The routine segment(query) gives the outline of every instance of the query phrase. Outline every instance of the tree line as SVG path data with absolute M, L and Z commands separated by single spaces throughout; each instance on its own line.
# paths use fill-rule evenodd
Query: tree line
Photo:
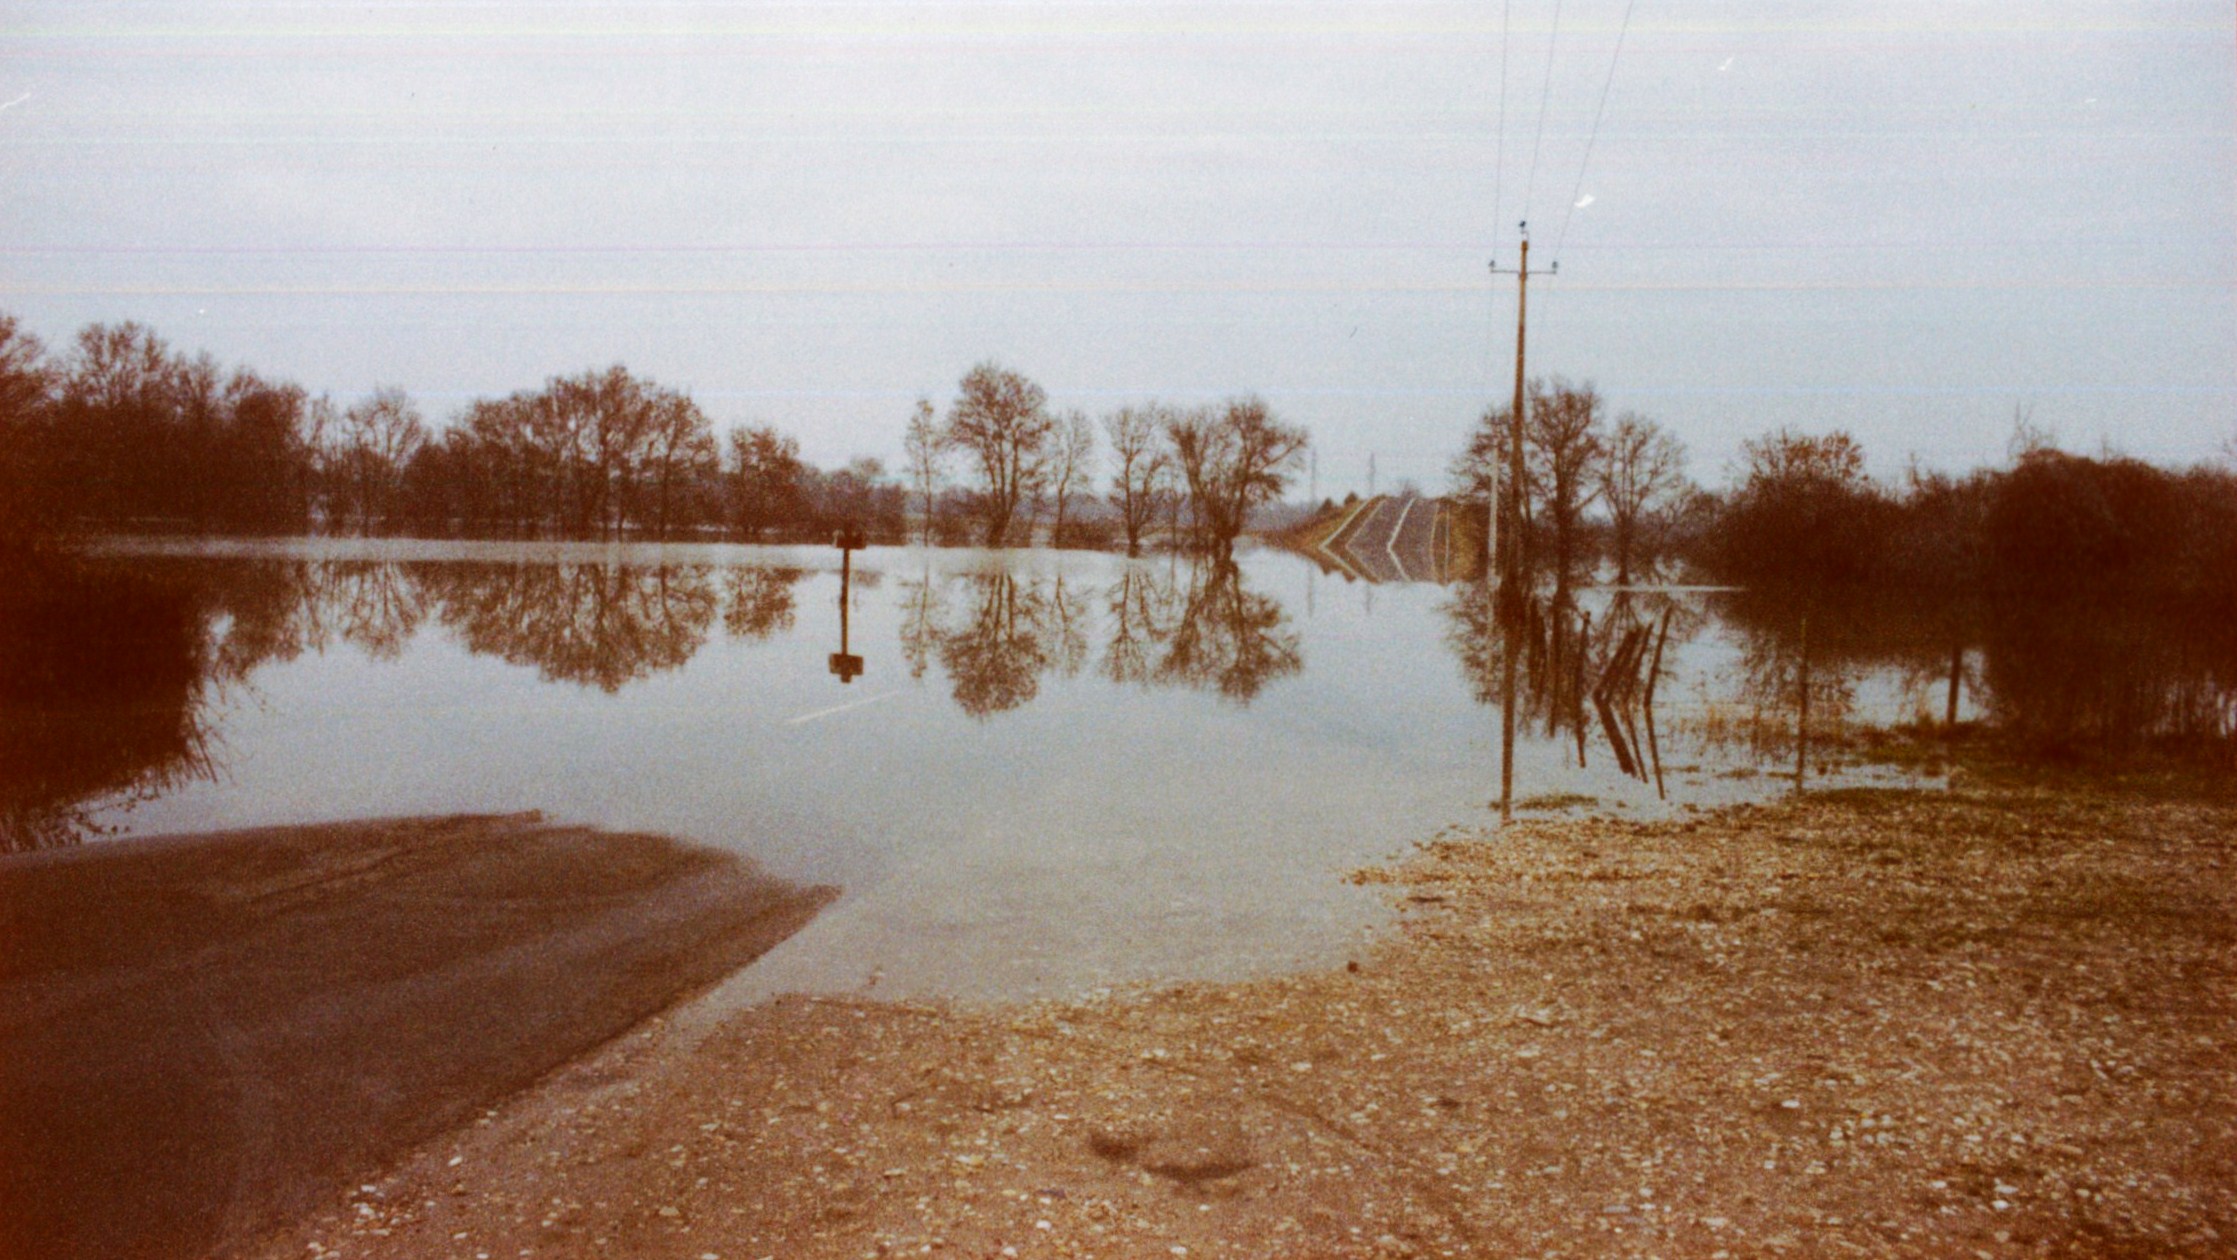
M 1745 444 L 1737 483 L 1711 502 L 1690 551 L 1703 569 L 1726 580 L 1763 587 L 1844 586 L 1978 593 L 2145 595 L 2209 601 L 2237 616 L 2237 468 L 2226 462 L 2172 470 L 2113 453 L 2089 456 L 2064 452 L 2023 422 L 2016 427 L 2010 464 L 1954 476 L 1913 467 L 1891 484 L 1867 475 L 1863 448 L 1844 431 L 1813 435 L 1785 429 Z
M 1869 476 L 1864 448 L 1849 433 L 1785 428 L 1745 441 L 1729 485 L 1708 491 L 1687 478 L 1685 447 L 1656 422 L 1630 411 L 1610 419 L 1594 385 L 1555 378 L 1528 383 L 1522 434 L 1525 470 L 1519 503 L 1527 571 L 1568 581 L 1607 568 L 1618 584 L 1680 566 L 1712 581 L 1758 587 L 1855 586 L 1957 591 L 2076 589 L 2149 592 L 2221 600 L 2237 615 L 2237 460 L 2170 470 L 2110 452 L 2090 457 L 2063 451 L 2019 417 L 2008 464 L 1956 476 L 1912 466 L 1894 481 Z M 1483 508 L 1507 493 L 1511 410 L 1486 410 L 1451 469 L 1456 495 Z
M 967 371 L 944 418 L 926 398 L 906 424 L 906 480 L 867 457 L 827 471 L 802 460 L 798 441 L 769 425 L 737 426 L 720 436 L 692 396 L 614 366 L 550 378 L 540 387 L 470 402 L 445 424 L 433 424 L 407 392 L 386 386 L 347 406 L 246 369 L 177 351 L 143 324 L 88 325 L 66 350 L 53 354 L 11 316 L 0 318 L 0 530 L 59 528 L 275 533 L 308 531 L 490 536 L 810 538 L 845 525 L 891 541 L 903 536 L 912 507 L 925 537 L 1005 546 L 1045 536 L 1059 546 L 1123 542 L 1134 553 L 1156 534 L 1222 553 L 1295 474 L 1308 438 L 1252 396 L 1213 407 L 1126 406 L 1092 424 L 1082 411 L 1054 411 L 1040 385 L 995 363 Z M 1109 479 L 1098 466 L 1098 433 L 1111 447 Z
M 1102 545 L 1114 531 L 1074 513 L 1095 504 L 1099 473 L 1107 473 L 1102 500 L 1128 554 L 1136 555 L 1158 535 L 1196 550 L 1225 556 L 1259 509 L 1278 500 L 1296 474 L 1311 440 L 1305 430 L 1280 420 L 1262 399 L 1246 394 L 1216 405 L 1181 407 L 1153 401 L 1122 406 L 1092 422 L 1082 410 L 1052 411 L 1042 387 L 996 362 L 982 362 L 966 373 L 944 421 L 928 399 L 920 400 L 905 434 L 906 472 L 926 532 L 939 530 L 944 514 L 974 524 L 979 542 L 996 547 L 1031 533 L 1045 506 L 1051 518 L 1049 539 L 1056 545 Z M 952 462 L 961 464 L 962 481 L 954 493 L 942 496 Z M 1098 459 L 1098 430 L 1109 445 L 1108 461 Z
M 578 537 L 821 530 L 838 521 L 899 534 L 903 492 L 873 459 L 826 472 L 800 460 L 797 443 L 767 427 L 736 429 L 720 443 L 707 415 L 689 395 L 614 366 L 549 379 L 539 388 L 471 401 L 447 425 L 433 426 L 408 393 L 387 386 L 346 407 L 295 385 L 177 351 L 139 323 L 87 326 L 64 353 L 52 354 L 11 317 L 0 315 L 0 482 L 7 528 L 174 529 L 217 532 L 367 532 Z
M 0 525 L 18 533 L 36 523 L 68 519 L 122 526 L 155 519 L 189 521 L 209 528 L 280 529 L 302 523 L 312 490 L 308 440 L 311 403 L 302 388 L 239 369 L 226 370 L 211 357 L 179 355 L 139 325 L 94 325 L 82 330 L 69 354 L 57 360 L 12 317 L 0 315 Z

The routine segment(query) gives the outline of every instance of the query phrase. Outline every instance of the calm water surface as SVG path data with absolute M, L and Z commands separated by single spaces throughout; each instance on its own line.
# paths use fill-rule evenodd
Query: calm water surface
M 1450 827 L 1496 820 L 1500 713 L 1486 701 L 1480 587 L 1346 583 L 1285 552 L 1254 551 L 1228 572 L 1167 557 L 1131 561 L 1103 554 L 874 549 L 854 555 L 842 663 L 840 557 L 829 549 L 311 541 L 251 544 L 140 544 L 118 563 L 194 594 L 212 680 L 199 696 L 200 749 L 189 768 L 92 802 L 85 821 L 135 835 L 406 814 L 536 810 L 561 819 L 680 835 L 735 851 L 786 877 L 842 885 L 843 900 L 729 987 L 735 1001 L 793 989 L 986 998 L 1065 994 L 1136 980 L 1236 975 L 1341 958 L 1386 912 L 1341 875 Z M 1523 710 L 1516 796 L 1593 798 L 1572 807 L 1639 815 L 1791 789 L 1791 723 L 1777 714 L 1779 664 L 1714 616 L 1704 592 L 1583 592 L 1574 598 L 1589 662 L 1608 658 L 1626 627 L 1672 625 L 1656 702 L 1663 785 L 1622 772 L 1591 713 L 1580 753 L 1572 704 L 1543 686 Z M 1885 719 L 1940 699 L 1936 677 L 1835 671 L 1830 702 Z M 1555 658 L 1525 667 L 1525 679 L 1565 677 Z M 1850 766 L 1836 776 L 1888 778 L 1892 772 Z

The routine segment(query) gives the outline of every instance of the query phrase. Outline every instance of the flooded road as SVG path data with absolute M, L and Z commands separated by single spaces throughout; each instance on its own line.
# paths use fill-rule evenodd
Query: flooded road
M 1341 876 L 1451 825 L 1485 821 L 1498 791 L 1499 713 L 1485 702 L 1480 587 L 1346 582 L 1283 552 L 1257 551 L 1229 570 L 1166 556 L 1134 561 L 1097 553 L 866 550 L 852 562 L 846 648 L 861 676 L 840 677 L 840 556 L 829 549 L 331 541 L 149 546 L 116 564 L 189 603 L 204 680 L 191 701 L 190 748 L 141 775 L 77 776 L 114 787 L 68 803 L 86 833 L 156 834 L 400 815 L 539 811 L 569 822 L 673 835 L 748 856 L 780 878 L 844 888 L 840 902 L 730 986 L 734 1001 L 791 989 L 987 999 L 1073 993 L 1144 979 L 1229 976 L 1340 959 L 1383 909 Z M 1580 591 L 1563 604 L 1602 629 L 1555 639 L 1605 653 L 1591 634 L 1671 614 L 1658 706 L 1663 784 L 1619 766 L 1596 715 L 1584 710 L 1584 739 L 1557 686 L 1527 703 L 1516 781 L 1522 806 L 1646 814 L 1781 791 L 1780 715 L 1747 696 L 1748 648 L 1697 591 Z M 1846 703 L 1888 718 L 1913 701 L 1899 680 L 1863 678 Z M 1826 766 L 1847 779 L 1902 777 L 1884 769 Z
M 158 1260 L 239 1252 L 263 1230 L 324 1200 L 335 1187 L 476 1115 L 552 1070 L 743 967 L 810 920 L 833 892 L 773 882 L 730 855 L 654 836 L 596 832 L 520 816 L 385 820 L 88 844 L 12 856 L 0 866 L 0 1259 L 95 1257 Z

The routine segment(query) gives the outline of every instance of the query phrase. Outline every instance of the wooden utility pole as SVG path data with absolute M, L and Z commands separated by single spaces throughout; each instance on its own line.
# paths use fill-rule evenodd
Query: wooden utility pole
M 1518 317 L 1514 385 L 1510 423 L 1510 442 L 1505 519 L 1501 521 L 1499 532 L 1502 549 L 1501 578 L 1510 581 L 1519 580 L 1522 563 L 1522 536 L 1524 480 L 1525 343 L 1526 339 L 1527 282 L 1531 274 L 1547 275 L 1558 274 L 1558 259 L 1550 268 L 1534 272 L 1528 266 L 1529 241 L 1526 221 L 1519 224 L 1521 260 L 1517 268 L 1501 269 L 1494 259 L 1490 266 L 1491 274 L 1513 274 L 1518 279 Z
M 1494 609 L 1505 645 L 1502 686 L 1501 818 L 1512 817 L 1514 753 L 1516 734 L 1516 679 L 1524 599 L 1522 589 L 1522 497 L 1524 493 L 1523 426 L 1525 399 L 1525 345 L 1527 293 L 1529 239 L 1526 220 L 1520 224 L 1521 260 L 1517 268 L 1501 270 L 1493 259 L 1490 265 L 1491 274 L 1515 274 L 1518 280 L 1518 324 L 1505 519 L 1492 524 L 1500 515 L 1496 501 L 1486 516 L 1501 553 L 1496 598 L 1502 606 Z M 1552 274 L 1558 271 L 1558 260 L 1550 269 L 1535 274 Z

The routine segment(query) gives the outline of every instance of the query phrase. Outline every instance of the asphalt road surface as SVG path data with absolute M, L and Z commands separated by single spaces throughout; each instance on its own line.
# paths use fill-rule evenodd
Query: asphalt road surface
M 805 925 L 836 892 L 776 882 L 728 855 L 659 837 L 555 826 L 527 816 L 388 820 L 94 844 L 0 860 L 0 1258 L 190 1258 L 226 1251 L 333 1196 L 406 1148 L 446 1131 L 550 1070 L 741 967 Z

